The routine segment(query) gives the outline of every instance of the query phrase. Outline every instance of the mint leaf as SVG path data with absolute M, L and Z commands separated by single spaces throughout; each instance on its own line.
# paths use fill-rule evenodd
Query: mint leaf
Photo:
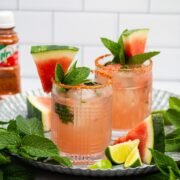
M 55 112 L 59 115 L 59 119 L 63 122 L 61 123 L 69 124 L 67 123 L 72 123 L 73 121 L 74 116 L 73 114 L 66 105 L 58 104 L 60 103 L 55 103 Z
M 118 41 L 118 43 L 120 46 L 121 47 L 119 53 L 120 64 L 122 64 L 123 65 L 127 63 L 126 60 L 125 52 L 123 38 L 124 33 L 128 31 L 127 29 L 123 31 Z
M 3 169 L 4 173 L 3 179 L 6 180 L 33 180 L 34 178 L 31 172 L 25 168 L 21 166 L 17 165 L 11 165 L 7 166 L 7 167 Z
M 66 76 L 63 82 L 64 84 L 75 85 L 81 84 L 84 80 L 87 80 L 85 79 L 89 76 L 90 72 L 90 69 L 86 67 L 79 67 L 75 69 L 74 69 L 71 74 L 67 77 Z
M 55 70 L 55 80 L 60 83 L 63 81 L 64 77 L 64 72 L 62 68 L 61 64 L 57 64 Z
M 180 129 L 176 129 L 170 133 L 166 135 L 166 139 L 171 139 L 175 138 L 180 137 Z
M 68 71 L 64 77 L 63 82 L 66 81 L 67 78 L 68 80 L 69 76 L 72 76 L 72 74 L 76 68 L 77 62 L 76 60 L 71 66 Z
M 2 121 L 1 119 L 0 124 L 1 125 L 9 124 L 9 121 Z
M 2 165 L 9 164 L 11 161 L 9 156 L 3 155 L 5 154 L 0 153 L 0 167 Z
M 176 177 L 180 177 L 180 172 L 178 167 L 175 161 L 170 157 L 156 150 L 150 149 L 152 155 L 154 160 L 157 167 L 161 172 L 163 174 L 167 176 L 169 176 L 169 168 L 171 168 Z
M 10 132 L 0 132 L 0 150 L 6 148 L 8 148 L 8 146 L 14 146 L 16 147 L 20 145 L 21 141 L 21 140 L 18 134 L 17 134 Z
M 118 56 L 119 54 L 120 48 L 121 48 L 119 44 L 109 39 L 105 38 L 101 38 L 101 40 L 104 45 L 114 56 Z
M 24 152 L 32 156 L 40 158 L 45 158 L 55 156 L 59 154 L 59 151 L 56 145 L 50 140 L 46 138 L 40 136 L 34 135 L 28 135 L 24 137 L 21 144 L 20 151 Z
M 169 180 L 176 180 L 177 179 L 174 174 L 174 173 L 171 167 L 167 167 L 169 168 Z
M 31 134 L 35 135 L 44 136 L 42 122 L 40 121 L 36 118 L 32 118 L 27 120 L 22 117 L 23 116 L 17 116 L 16 121 L 17 128 L 20 133 L 24 135 L 31 135 Z
M 54 157 L 50 157 L 59 164 L 63 166 L 71 167 L 72 165 L 72 163 L 69 158 L 60 156 L 52 156 Z
M 165 141 L 165 151 L 168 152 L 176 152 L 180 151 L 180 137 L 175 137 L 177 138 L 167 139 Z
M 9 123 L 8 128 L 7 126 L 7 131 L 11 132 L 18 133 L 16 122 L 15 120 L 11 120 Z
M 166 110 L 155 110 L 157 111 L 152 111 L 151 114 L 161 114 L 159 115 L 163 116 L 165 126 L 166 125 L 171 125 L 171 121 L 170 123 L 166 117 L 165 112 L 166 114 Z
M 176 97 L 170 97 L 169 100 L 169 107 L 172 109 L 176 109 L 174 110 L 180 111 L 180 99 Z
M 154 56 L 158 55 L 160 52 L 155 51 L 153 52 L 149 52 L 141 54 L 138 54 L 129 58 L 128 60 L 128 64 L 142 64 L 147 60 L 148 60 Z
M 175 127 L 180 128 L 180 112 L 174 109 L 168 109 L 165 113 L 166 120 L 167 118 L 170 123 L 171 121 L 171 125 L 172 123 Z

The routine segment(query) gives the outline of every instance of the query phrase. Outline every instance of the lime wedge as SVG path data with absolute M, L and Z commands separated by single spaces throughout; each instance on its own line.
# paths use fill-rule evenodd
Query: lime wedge
M 108 146 L 105 151 L 106 156 L 111 162 L 115 164 L 119 164 L 124 163 L 131 151 L 136 147 L 138 147 L 139 143 L 139 139 L 138 139 L 131 141 L 131 140 L 126 142 L 117 144 L 112 146 Z
M 103 159 L 93 164 L 88 166 L 89 169 L 94 169 L 92 170 L 99 169 L 111 169 L 112 167 L 112 166 L 111 162 L 107 159 Z
M 127 168 L 131 167 L 134 168 L 140 166 L 142 166 L 142 164 L 139 152 L 138 147 L 135 147 L 131 152 L 127 158 L 125 162 L 124 167 Z

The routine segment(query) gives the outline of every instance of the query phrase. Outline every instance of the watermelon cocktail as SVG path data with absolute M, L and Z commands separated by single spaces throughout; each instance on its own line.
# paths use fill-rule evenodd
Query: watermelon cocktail
M 110 143 L 111 135 L 111 110 L 112 92 L 111 83 L 101 84 L 93 82 L 88 82 L 83 84 L 77 85 L 69 85 L 58 83 L 54 81 L 52 92 L 52 102 L 53 106 L 52 113 L 52 125 L 51 123 L 52 140 L 56 143 L 60 150 L 62 155 L 69 156 L 76 163 L 90 163 L 94 160 L 102 158 L 104 151 L 105 147 Z
M 112 120 L 113 136 L 117 136 L 119 132 L 122 133 L 132 128 L 149 115 L 151 111 L 151 105 L 152 83 L 152 62 L 150 58 L 160 53 L 158 52 L 152 52 L 144 53 L 145 48 L 148 29 L 138 29 L 134 30 L 125 30 L 121 35 L 117 43 L 106 38 L 101 38 L 104 45 L 109 49 L 112 54 L 108 54 L 98 57 L 95 61 L 96 67 L 103 72 L 106 72 L 112 79 L 113 96 L 112 99 Z M 97 80 L 101 82 L 105 82 L 106 80 L 101 78 L 101 80 L 97 75 Z

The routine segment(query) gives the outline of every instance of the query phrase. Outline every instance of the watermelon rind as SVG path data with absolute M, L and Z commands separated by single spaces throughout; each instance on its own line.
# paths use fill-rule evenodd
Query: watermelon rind
M 142 161 L 147 164 L 150 164 L 152 159 L 152 155 L 149 149 L 149 148 L 153 148 L 154 146 L 154 128 L 153 123 L 152 116 L 148 116 L 144 121 L 145 121 L 147 128 L 147 135 L 148 135 L 145 143 L 146 143 L 146 145 L 144 149 L 144 156 L 142 157 Z
M 141 33 L 141 35 L 144 31 L 144 33 L 148 33 L 149 29 L 147 28 L 144 28 L 140 29 L 135 29 L 126 31 L 123 33 L 123 37 L 131 37 L 129 36 L 134 34 L 135 35 L 137 33 Z
M 159 151 L 163 153 L 165 152 L 165 136 L 164 123 L 163 116 L 158 114 L 154 115 L 150 115 L 152 116 L 153 123 L 153 127 L 156 127 L 154 131 L 154 149 Z
M 31 49 L 31 54 L 40 53 L 50 51 L 60 51 L 58 50 L 62 51 L 65 50 L 78 52 L 76 51 L 80 50 L 76 47 L 70 46 L 66 46 L 52 45 L 42 45 L 40 46 L 32 46 Z
M 41 61 L 45 62 L 43 61 L 51 59 L 55 59 L 59 58 L 58 59 L 66 57 L 65 58 L 73 59 L 76 54 L 77 53 L 79 49 L 75 47 L 67 46 L 59 46 L 51 45 L 49 46 L 32 46 L 31 49 L 31 53 L 34 58 L 35 62 L 39 62 Z
M 155 114 L 150 116 L 145 120 L 148 128 L 147 131 L 148 136 L 147 138 L 146 145 L 144 153 L 144 157 L 142 158 L 143 162 L 147 164 L 151 164 L 152 160 L 152 155 L 149 149 L 151 148 L 159 151 L 164 153 L 165 149 L 165 138 L 164 125 L 164 121 L 162 116 L 157 114 L 155 116 Z
M 50 126 L 51 126 L 48 118 L 50 113 L 51 113 L 51 109 L 50 109 L 46 107 L 42 104 L 38 102 L 38 97 L 33 96 L 29 96 L 28 98 L 27 96 L 27 114 L 28 118 L 32 118 L 35 117 L 41 121 L 42 122 L 44 131 L 50 131 Z

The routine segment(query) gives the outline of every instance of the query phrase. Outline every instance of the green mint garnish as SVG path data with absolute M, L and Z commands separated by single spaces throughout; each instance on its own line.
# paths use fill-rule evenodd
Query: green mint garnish
M 77 61 L 70 67 L 70 68 L 66 74 L 64 76 L 64 73 L 60 64 L 59 63 L 56 67 L 55 75 L 55 79 L 58 83 L 59 82 L 63 84 L 70 85 L 78 85 L 87 81 L 87 77 L 88 77 L 90 73 L 90 69 L 87 67 L 76 67 Z
M 159 54 L 160 52 L 155 51 L 153 52 L 149 52 L 141 54 L 136 55 L 129 58 L 128 61 L 129 64 L 138 64 L 136 65 L 141 64 L 142 64 L 147 60 L 154 56 Z
M 159 54 L 161 52 L 154 51 L 156 52 L 150 52 L 139 54 L 136 55 L 131 57 L 127 57 L 125 53 L 123 38 L 124 37 L 137 30 L 127 30 L 127 29 L 123 31 L 118 40 L 118 42 L 115 42 L 109 39 L 103 37 L 101 40 L 104 46 L 111 52 L 114 57 L 111 62 L 108 62 L 108 64 L 116 64 L 120 63 L 121 65 L 142 64 L 147 60 L 148 60 L 152 57 Z M 105 65 L 107 65 L 106 63 Z
M 66 105 L 58 104 L 60 103 L 55 103 L 55 111 L 58 115 L 61 121 L 66 124 L 70 123 L 74 123 L 73 122 L 74 115 L 73 114 Z
M 108 50 L 109 48 L 109 50 L 114 56 L 118 56 L 119 54 L 120 48 L 121 48 L 119 44 L 109 39 L 105 38 L 101 38 L 101 40 L 104 45 Z
M 55 70 L 55 80 L 58 82 L 62 82 L 64 78 L 64 72 L 61 65 L 59 64 L 57 64 Z

